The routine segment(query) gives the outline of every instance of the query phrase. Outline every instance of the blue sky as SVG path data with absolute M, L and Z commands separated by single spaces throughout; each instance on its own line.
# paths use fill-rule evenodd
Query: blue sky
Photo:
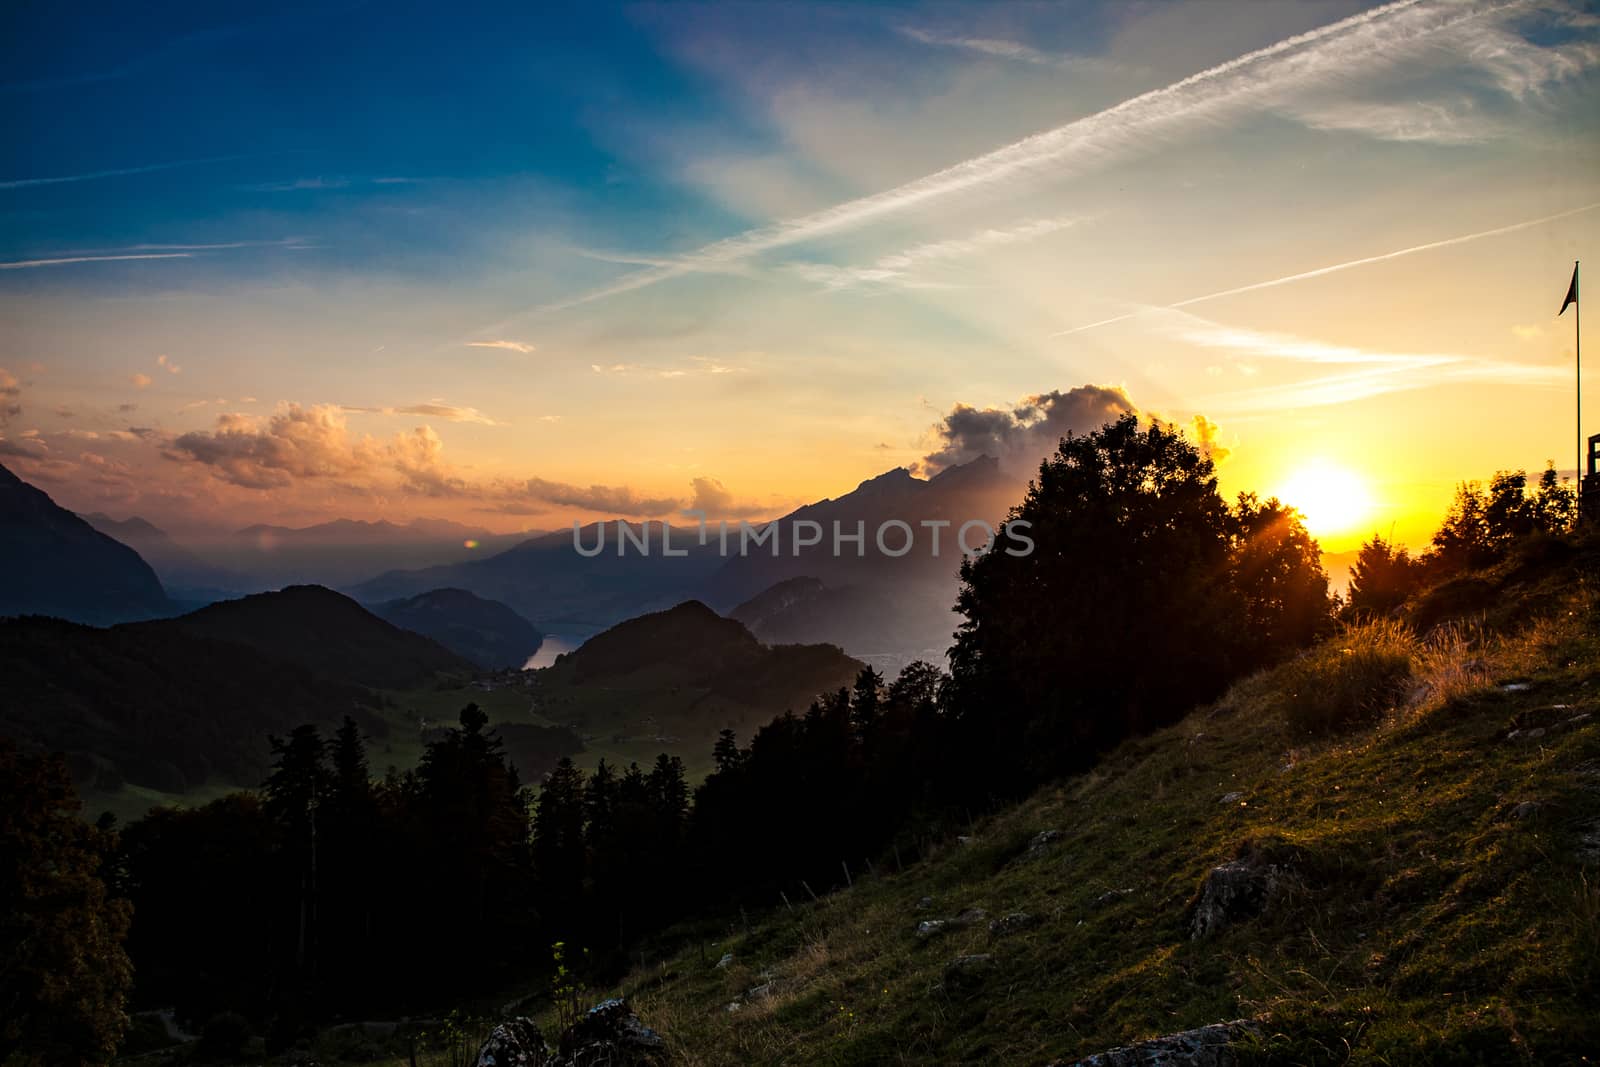
M 1421 531 L 1458 478 L 1570 458 L 1569 323 L 1551 320 L 1572 262 L 1600 236 L 1599 17 L 1591 4 L 1237 2 L 1131 4 L 377 5 L 11 5 L 0 19 L 0 101 L 13 134 L 0 148 L 0 447 L 5 461 L 72 504 L 184 526 L 439 513 L 504 529 L 681 500 L 752 514 L 839 492 L 884 469 L 948 451 L 959 406 L 1079 429 L 1104 413 L 1058 397 L 1087 384 L 1117 389 L 1137 409 L 1208 430 L 1232 487 L 1276 489 L 1312 461 L 1357 472 L 1375 500 L 1367 520 Z M 1491 412 L 1504 435 L 1451 435 Z

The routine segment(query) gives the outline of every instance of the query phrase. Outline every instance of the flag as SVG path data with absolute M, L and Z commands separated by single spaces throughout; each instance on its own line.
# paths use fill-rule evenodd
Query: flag
M 1558 313 L 1558 317 L 1564 313 L 1568 306 L 1578 303 L 1578 266 L 1575 264 L 1571 281 L 1563 303 Z

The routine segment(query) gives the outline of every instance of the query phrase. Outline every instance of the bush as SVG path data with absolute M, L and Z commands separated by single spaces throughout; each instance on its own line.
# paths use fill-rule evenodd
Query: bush
M 1412 632 L 1401 624 L 1385 621 L 1350 627 L 1342 637 L 1322 644 L 1282 668 L 1282 690 L 1288 698 L 1287 718 L 1294 728 L 1311 733 L 1324 733 L 1376 721 L 1404 691 L 1412 675 L 1417 642 Z

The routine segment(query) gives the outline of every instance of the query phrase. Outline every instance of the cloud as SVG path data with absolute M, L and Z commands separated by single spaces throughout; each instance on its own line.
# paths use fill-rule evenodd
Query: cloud
M 1320 341 L 1289 334 L 1254 330 L 1212 322 L 1187 313 L 1165 311 L 1162 331 L 1170 337 L 1204 348 L 1226 351 L 1256 359 L 1311 366 L 1342 366 L 1350 369 L 1317 377 L 1217 395 L 1203 401 L 1208 410 L 1240 412 L 1271 411 L 1340 404 L 1381 395 L 1448 384 L 1479 382 L 1506 386 L 1551 387 L 1564 385 L 1568 380 L 1564 368 L 1479 358 L 1455 353 L 1417 353 L 1382 351 Z
M 1520 231 L 1599 209 L 1599 201 L 1557 213 L 1485 230 L 1468 233 L 1292 274 L 1269 280 L 1242 285 L 1189 298 L 1161 307 L 1142 307 L 1134 311 L 1057 332 L 1054 337 L 1066 336 L 1121 322 L 1149 312 L 1169 311 L 1221 298 L 1280 286 L 1332 274 L 1359 267 Z
M 1018 476 L 1029 476 L 1068 432 L 1080 434 L 1093 431 L 1127 413 L 1139 411 L 1121 388 L 1084 385 L 1063 392 L 1059 390 L 1027 397 L 1010 408 L 977 408 L 958 403 L 932 430 L 939 446 L 920 461 L 924 473 L 932 474 L 986 455 L 999 459 L 1006 470 Z
M 474 341 L 465 343 L 467 347 L 500 349 L 517 352 L 523 354 L 530 354 L 536 350 L 536 345 L 512 340 L 491 340 L 489 341 Z
M 392 416 L 400 415 L 439 418 L 448 421 L 480 424 L 490 426 L 503 425 L 474 408 L 452 405 L 437 399 L 429 402 L 397 407 L 372 407 L 342 406 L 341 411 L 353 414 L 378 414 Z M 244 402 L 252 402 L 247 398 Z
M 1219 444 L 1217 424 L 1202 414 L 1195 414 L 1191 421 L 1192 436 L 1201 450 L 1211 457 L 1214 462 L 1219 464 L 1228 458 L 1232 450 Z
M 181 373 L 183 368 L 170 360 L 168 356 L 164 354 L 159 354 L 156 359 L 157 366 L 174 375 Z
M 745 519 L 771 516 L 777 510 L 771 506 L 740 504 L 735 497 L 719 480 L 709 477 L 696 477 L 691 482 L 692 496 L 685 510 L 703 512 L 707 521 L 723 519 Z
M 913 276 L 914 269 L 958 261 L 994 249 L 1032 241 L 1084 222 L 1080 216 L 1058 216 L 1027 220 L 1006 228 L 986 228 L 960 238 L 924 243 L 881 257 L 866 267 L 837 266 L 811 263 L 793 264 L 790 269 L 804 278 L 834 290 L 860 285 L 896 285 L 908 288 L 944 288 L 948 286 Z
M 954 33 L 942 33 L 934 30 L 908 25 L 896 25 L 895 31 L 908 39 L 933 47 L 956 49 L 976 53 L 984 56 L 1021 62 L 1033 65 L 1060 68 L 1080 66 L 1102 68 L 1113 66 L 1105 60 L 1094 57 L 1049 53 L 1019 41 Z
M 11 439 L 0 435 L 0 455 L 26 459 L 38 459 L 49 450 L 43 442 L 34 438 Z
M 517 497 L 547 505 L 575 508 L 628 517 L 654 517 L 678 512 L 685 506 L 682 498 L 645 496 L 630 488 L 595 485 L 585 487 L 538 478 L 531 478 L 521 483 Z
M 1081 118 L 897 186 L 709 244 L 667 266 L 633 272 L 608 285 L 536 310 L 557 310 L 632 291 L 702 269 L 717 269 L 779 248 L 853 229 L 908 211 L 929 208 L 952 197 L 984 191 L 1010 183 L 1057 181 L 1157 147 L 1165 141 L 1240 114 L 1281 108 L 1305 92 L 1331 84 L 1347 84 L 1380 65 L 1392 65 L 1435 46 L 1441 34 L 1486 16 L 1486 10 L 1424 0 L 1397 0 L 1251 52 Z
M 117 405 L 116 411 L 121 414 L 128 414 L 137 410 L 137 403 L 126 402 Z
M 212 468 L 226 481 L 245 488 L 268 489 L 288 487 L 297 479 L 346 478 L 371 472 L 381 458 L 381 448 L 369 439 L 355 440 L 348 434 L 343 411 L 334 405 L 303 406 L 292 404 L 267 419 L 233 412 L 218 416 L 214 430 L 185 433 L 175 439 L 167 451 L 168 458 L 199 463 Z
M 21 393 L 21 383 L 6 368 L 0 368 L 0 429 L 6 427 L 11 419 L 20 416 L 23 410 L 20 403 Z
M 260 192 L 286 192 L 322 190 L 347 188 L 351 183 L 350 179 L 339 177 L 328 178 L 319 176 L 314 178 L 305 178 L 279 182 L 270 182 L 246 185 L 240 187 L 243 191 Z

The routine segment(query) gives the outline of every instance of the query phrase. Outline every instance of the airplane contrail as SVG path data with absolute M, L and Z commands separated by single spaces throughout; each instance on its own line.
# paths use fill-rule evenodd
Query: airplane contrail
M 173 161 L 126 168 L 112 169 L 78 174 L 7 180 L 0 181 L 0 189 L 9 189 L 95 180 L 113 177 L 141 174 L 212 163 L 233 161 L 253 157 L 246 154 Z
M 16 270 L 83 263 L 140 260 L 156 260 L 178 258 L 192 258 L 190 253 L 182 252 L 163 253 L 74 256 L 20 261 L 0 262 L 0 270 Z
M 525 313 L 549 312 L 585 304 L 701 270 L 725 270 L 731 262 L 847 228 L 1000 181 L 1049 169 L 1052 176 L 1093 166 L 1142 145 L 1140 138 L 1167 126 L 1329 77 L 1349 78 L 1353 66 L 1375 59 L 1392 58 L 1396 51 L 1432 38 L 1448 29 L 1515 4 L 1464 7 L 1418 0 L 1397 0 L 1258 49 L 1099 111 L 893 188 L 712 243 L 680 259 L 624 276 L 611 284 Z M 484 329 L 488 333 L 508 327 L 514 318 Z
M 1297 273 L 1265 281 L 1235 287 L 1185 299 L 1177 302 L 1161 306 L 1160 310 L 1171 310 L 1233 295 L 1271 288 L 1371 264 L 1523 230 L 1594 210 L 1600 207 L 1599 201 L 1565 211 L 1486 230 L 1460 235 Z M 1143 308 L 1138 310 L 1054 333 L 1051 337 L 1066 336 L 1128 320 L 1153 309 Z

